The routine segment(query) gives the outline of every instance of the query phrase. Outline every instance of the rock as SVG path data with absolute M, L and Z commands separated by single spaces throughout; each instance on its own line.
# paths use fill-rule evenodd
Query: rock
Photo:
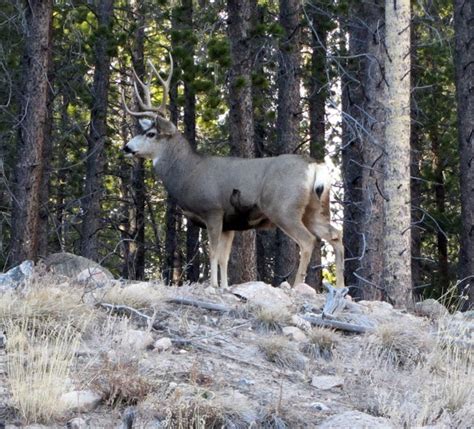
M 449 313 L 445 306 L 440 303 L 434 299 L 427 299 L 422 301 L 415 304 L 415 313 L 418 315 L 431 318 L 432 319 L 437 319 L 441 317 L 445 316 Z
M 122 339 L 122 344 L 123 346 L 131 348 L 135 350 L 145 350 L 152 347 L 154 343 L 154 339 L 150 332 L 139 330 L 130 329 L 126 331 Z
M 393 306 L 389 303 L 382 301 L 369 301 L 363 300 L 358 303 L 363 306 L 364 306 L 373 311 L 385 311 L 385 312 L 393 310 Z
M 291 322 L 297 327 L 301 329 L 302 331 L 307 332 L 311 330 L 312 328 L 311 323 L 306 320 L 300 316 L 298 315 L 293 315 L 291 318 Z
M 310 297 L 315 297 L 317 294 L 314 288 L 305 283 L 298 283 L 293 289 L 293 291 L 303 296 Z
M 15 289 L 23 282 L 30 278 L 33 273 L 34 265 L 33 261 L 29 260 L 26 260 L 19 265 L 11 269 L 5 273 L 0 273 L 0 293 Z
M 273 310 L 288 309 L 292 304 L 291 300 L 283 290 L 271 286 L 263 282 L 249 282 L 232 287 L 232 293 L 248 300 L 248 302 L 254 305 Z
M 344 380 L 342 377 L 334 376 L 313 376 L 312 379 L 311 385 L 319 389 L 324 390 L 328 390 L 336 387 L 340 387 L 344 385 Z
M 283 282 L 279 285 L 279 288 L 289 290 L 291 290 L 291 286 L 289 282 L 285 281 Z
M 297 342 L 306 342 L 308 341 L 307 337 L 303 331 L 297 327 L 291 326 L 287 326 L 282 328 L 282 331 L 284 335 L 292 339 Z
M 315 402 L 310 404 L 311 408 L 312 408 L 317 411 L 328 411 L 329 409 L 329 407 L 324 404 L 320 402 Z
M 73 412 L 88 412 L 94 410 L 98 406 L 101 401 L 101 396 L 91 391 L 84 390 L 82 391 L 73 391 L 63 394 L 60 399 L 66 407 L 68 411 Z
M 67 429 L 85 429 L 89 427 L 89 426 L 84 419 L 77 417 L 68 421 L 66 425 Z
M 76 276 L 76 280 L 87 283 L 90 282 L 96 284 L 103 284 L 107 283 L 110 279 L 105 271 L 103 271 L 102 267 L 90 267 L 92 268 L 87 268 L 82 271 Z
M 108 279 L 113 279 L 113 275 L 105 268 L 101 266 L 96 262 L 86 258 L 66 252 L 55 253 L 48 256 L 44 261 L 47 268 L 56 274 L 71 278 L 77 278 L 79 274 L 83 273 L 86 270 L 94 269 L 94 272 L 102 271 L 107 278 Z
M 171 339 L 170 339 L 166 337 L 156 340 L 153 347 L 159 351 L 163 351 L 167 350 L 172 347 L 172 343 Z
M 369 429 L 375 428 L 380 429 L 390 429 L 394 428 L 387 419 L 380 417 L 375 417 L 368 414 L 357 411 L 349 411 L 333 416 L 327 419 L 321 424 L 316 426 L 318 429 Z

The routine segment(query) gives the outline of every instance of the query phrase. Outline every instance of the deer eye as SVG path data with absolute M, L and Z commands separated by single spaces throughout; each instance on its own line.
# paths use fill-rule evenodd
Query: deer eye
M 146 136 L 150 138 L 154 138 L 156 136 L 156 132 L 152 131 L 151 132 L 147 132 L 146 135 Z

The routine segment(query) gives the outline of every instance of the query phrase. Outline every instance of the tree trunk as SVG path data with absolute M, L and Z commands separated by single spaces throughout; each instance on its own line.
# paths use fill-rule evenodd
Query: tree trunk
M 320 162 L 324 162 L 325 150 L 325 106 L 328 93 L 327 84 L 328 86 L 327 76 L 326 59 L 327 37 L 326 22 L 327 18 L 316 9 L 310 11 L 311 27 L 312 52 L 311 61 L 311 75 L 309 79 L 308 92 L 309 108 L 310 130 L 310 156 Z M 306 283 L 318 290 L 322 289 L 321 245 L 321 240 L 318 238 L 311 258 Z
M 391 303 L 397 306 L 405 306 L 411 302 L 412 283 L 411 274 L 411 245 L 410 182 L 410 28 L 410 0 L 386 0 L 385 16 L 386 30 L 386 48 L 385 73 L 388 90 L 386 104 L 387 119 L 385 130 L 384 189 L 384 206 L 385 228 L 383 236 L 383 278 L 386 297 Z
M 474 47 L 473 40 L 474 28 L 474 6 L 472 1 L 460 0 L 455 0 L 454 26 L 455 30 L 455 61 L 458 114 L 458 135 L 460 158 L 461 215 L 461 241 L 459 265 L 459 276 L 461 281 L 459 285 L 460 294 L 467 298 L 462 308 L 467 309 L 474 307 L 474 90 Z
M 184 134 L 187 140 L 194 149 L 197 149 L 196 134 L 196 94 L 193 86 L 194 74 L 194 63 L 195 47 L 193 41 L 184 41 L 186 51 L 189 56 L 191 65 L 190 69 L 183 75 L 185 103 L 184 108 Z M 186 277 L 189 282 L 197 282 L 199 279 L 200 258 L 199 249 L 200 245 L 199 238 L 200 228 L 188 221 L 186 229 Z M 182 0 L 182 6 L 183 10 L 181 16 L 183 30 L 193 31 L 193 0 Z
M 381 194 L 383 183 L 384 108 L 383 103 L 385 97 L 382 66 L 384 54 L 382 42 L 383 34 L 383 0 L 372 2 L 364 1 L 356 3 L 350 14 L 356 16 L 349 22 L 349 53 L 352 58 L 348 66 L 350 76 L 343 79 L 344 139 L 342 155 L 345 191 L 344 224 L 344 242 L 346 253 L 346 264 L 345 269 L 348 286 L 352 286 L 351 295 L 363 299 L 373 299 L 380 298 L 382 263 L 381 239 L 383 231 L 383 198 Z
M 279 55 L 279 66 L 277 78 L 278 94 L 277 119 L 276 123 L 277 141 L 277 154 L 294 153 L 300 142 L 299 131 L 299 124 L 301 115 L 300 100 L 300 80 L 299 76 L 300 60 L 300 22 L 301 0 L 280 0 L 279 20 L 285 34 L 280 38 Z M 296 243 L 279 229 L 276 231 L 274 270 L 274 284 L 277 285 L 286 280 L 292 279 L 296 273 L 298 261 L 298 251 Z
M 228 30 L 231 43 L 231 52 L 232 64 L 230 72 L 229 95 L 230 110 L 229 121 L 229 130 L 232 152 L 236 155 L 249 158 L 255 157 L 255 153 L 251 74 L 252 68 L 250 53 L 251 0 L 228 0 Z M 256 234 L 254 230 L 236 233 L 235 242 L 232 251 L 230 269 L 230 281 L 234 283 L 241 283 L 257 279 L 256 242 Z
M 107 118 L 110 71 L 109 43 L 111 39 L 108 34 L 111 30 L 113 11 L 113 0 L 96 1 L 97 23 L 98 27 L 94 49 L 95 55 L 95 67 L 92 94 L 93 105 L 91 109 L 90 132 L 89 130 L 86 170 L 86 179 L 84 196 L 82 200 L 82 208 L 83 212 L 81 236 L 81 255 L 99 262 L 99 246 L 98 233 L 101 227 L 101 199 L 103 190 L 104 152 L 107 135 Z
M 41 234 L 45 218 L 42 214 L 47 203 L 47 167 L 48 163 L 45 157 L 49 156 L 47 136 L 51 119 L 48 106 L 49 94 L 49 86 L 48 75 L 51 65 L 51 54 L 52 16 L 53 4 L 51 0 L 32 0 L 27 3 L 25 17 L 25 48 L 23 64 L 20 122 L 19 121 L 18 157 L 14 172 L 14 180 L 15 184 L 12 213 L 12 237 L 11 264 L 17 264 L 26 259 L 37 260 L 40 253 L 44 253 L 45 249 L 41 249 Z

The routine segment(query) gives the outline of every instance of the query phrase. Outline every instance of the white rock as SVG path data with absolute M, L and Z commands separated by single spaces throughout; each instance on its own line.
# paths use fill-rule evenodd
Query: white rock
M 289 282 L 285 281 L 283 282 L 279 285 L 279 288 L 290 290 L 291 288 L 291 286 Z
M 298 315 L 293 315 L 291 318 L 291 322 L 297 327 L 306 332 L 310 331 L 312 328 L 311 323 L 306 320 L 305 319 Z
M 282 331 L 284 335 L 298 342 L 307 342 L 307 337 L 303 331 L 297 327 L 291 326 L 287 326 L 282 328 Z
M 82 391 L 73 391 L 63 394 L 60 399 L 69 411 L 74 412 L 88 412 L 94 410 L 99 404 L 101 400 L 101 396 L 91 391 L 84 390 Z
M 101 284 L 107 283 L 110 279 L 106 272 L 100 267 L 93 267 L 91 268 L 87 268 L 83 270 L 76 276 L 76 280 L 83 282 L 90 282 L 94 283 Z
M 158 350 L 159 351 L 164 351 L 172 347 L 172 342 L 170 338 L 165 337 L 157 340 L 154 344 L 154 348 Z
M 422 301 L 415 304 L 415 313 L 421 316 L 430 317 L 428 318 L 436 319 L 445 316 L 449 313 L 445 306 L 440 303 L 434 299 L 426 299 Z
M 327 419 L 321 424 L 315 427 L 322 429 L 376 429 L 390 429 L 394 428 L 386 418 L 376 417 L 357 411 L 348 411 L 334 416 Z
M 232 287 L 232 293 L 247 299 L 249 303 L 266 308 L 273 309 L 288 309 L 292 304 L 291 300 L 288 296 L 282 289 L 273 287 L 263 282 L 249 282 Z
M 322 390 L 328 390 L 337 387 L 343 386 L 345 380 L 341 377 L 335 376 L 313 376 L 312 379 L 312 386 Z
M 293 289 L 293 291 L 303 296 L 310 297 L 315 297 L 317 294 L 314 288 L 305 283 L 298 283 Z
M 310 404 L 311 408 L 315 409 L 317 411 L 328 411 L 329 409 L 329 407 L 324 404 L 320 402 L 315 402 Z
M 81 418 L 77 417 L 78 418 L 74 418 L 68 421 L 66 426 L 67 426 L 68 429 L 85 429 L 89 427 L 85 420 Z
M 151 333 L 145 331 L 139 330 L 130 329 L 125 332 L 122 339 L 122 343 L 125 347 L 129 347 L 136 350 L 145 350 L 151 347 L 154 343 L 154 339 Z
M 371 301 L 361 300 L 363 301 L 359 301 L 359 304 L 368 308 L 374 311 L 380 310 L 381 311 L 389 311 L 393 310 L 393 306 L 389 303 L 382 301 Z

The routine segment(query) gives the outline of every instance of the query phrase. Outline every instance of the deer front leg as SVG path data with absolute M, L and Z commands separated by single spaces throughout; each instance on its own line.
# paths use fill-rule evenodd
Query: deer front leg
M 228 263 L 234 237 L 234 231 L 223 231 L 219 242 L 218 251 L 218 259 L 220 271 L 221 279 L 220 283 L 222 288 L 228 288 L 228 280 L 227 273 Z
M 218 287 L 218 271 L 219 249 L 219 244 L 221 239 L 222 231 L 222 214 L 214 213 L 205 219 L 206 227 L 208 232 L 210 251 L 210 259 L 211 277 L 210 282 L 212 287 Z

